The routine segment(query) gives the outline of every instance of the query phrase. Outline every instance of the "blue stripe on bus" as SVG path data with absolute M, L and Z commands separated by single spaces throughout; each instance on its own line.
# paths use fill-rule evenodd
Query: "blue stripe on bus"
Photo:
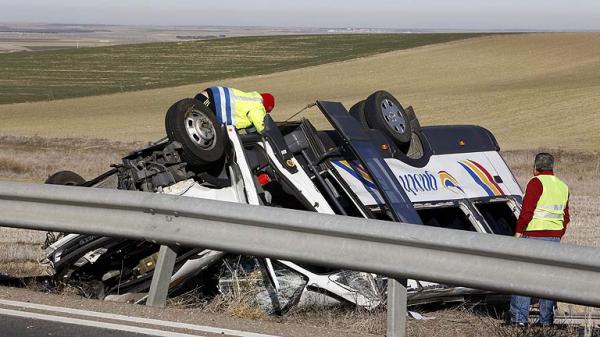
M 479 176 L 478 176 L 464 164 L 460 162 L 459 163 L 469 174 L 478 185 L 484 189 L 489 196 L 495 196 L 495 194 L 487 185 L 483 183 Z
M 369 188 L 373 189 L 377 189 L 377 186 L 372 182 L 368 181 L 352 168 L 347 166 L 343 164 L 339 161 L 332 161 L 335 165 L 341 168 L 363 183 L 363 185 Z

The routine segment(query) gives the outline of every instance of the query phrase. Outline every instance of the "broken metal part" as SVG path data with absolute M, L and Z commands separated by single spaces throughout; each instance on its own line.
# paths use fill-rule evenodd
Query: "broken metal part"
M 98 249 L 87 252 L 86 254 L 77 260 L 74 264 L 77 267 L 81 267 L 89 263 L 93 264 L 95 262 L 105 253 L 107 252 L 107 248 L 98 248 Z
M 101 279 L 104 283 L 105 282 L 111 279 L 121 275 L 121 272 L 118 270 L 113 270 L 104 274 Z
M 137 268 L 140 274 L 144 274 L 148 272 L 153 271 L 156 265 L 158 258 L 158 253 L 155 253 L 143 259 L 138 263 Z
M 117 173 L 119 180 L 118 185 L 119 189 L 155 192 L 158 188 L 169 186 L 183 180 L 193 177 L 195 174 L 187 170 L 187 164 L 182 160 L 181 153 L 182 145 L 177 142 L 171 142 L 161 149 L 159 145 L 135 152 L 124 158 L 122 164 L 117 166 Z

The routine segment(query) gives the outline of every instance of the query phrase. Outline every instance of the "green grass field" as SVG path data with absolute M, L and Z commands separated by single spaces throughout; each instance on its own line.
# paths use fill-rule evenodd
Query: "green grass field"
M 47 51 L 14 53 L 0 55 L 0 104 L 51 100 L 175 86 L 244 76 L 265 74 L 367 56 L 384 52 L 475 37 L 483 34 L 378 34 L 358 35 L 326 35 L 246 37 L 199 41 L 143 44 Z

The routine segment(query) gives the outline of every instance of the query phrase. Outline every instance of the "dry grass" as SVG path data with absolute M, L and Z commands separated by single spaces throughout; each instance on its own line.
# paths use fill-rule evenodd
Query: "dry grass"
M 434 312 L 437 319 L 428 321 L 413 321 L 409 322 L 409 336 L 422 337 L 438 336 L 441 330 L 444 336 L 451 337 L 477 337 L 481 336 L 492 337 L 574 337 L 579 336 L 575 328 L 569 327 L 537 327 L 533 326 L 526 328 L 513 327 L 504 325 L 503 321 L 495 318 L 486 313 L 476 312 L 462 308 Z
M 584 33 L 562 34 L 528 34 L 485 37 L 388 53 L 366 58 L 267 75 L 222 81 L 221 84 L 247 89 L 273 92 L 279 101 L 274 116 L 282 120 L 310 102 L 319 99 L 340 100 L 348 106 L 376 90 L 384 88 L 395 94 L 403 103 L 414 105 L 423 125 L 445 123 L 480 124 L 492 130 L 505 149 L 528 149 L 542 147 L 569 149 L 597 150 L 600 145 L 600 118 L 596 115 L 600 102 L 600 34 Z M 175 100 L 191 96 L 200 89 L 214 83 L 203 83 L 195 85 L 50 102 L 6 105 L 0 106 L 0 114 L 3 118 L 0 134 L 25 135 L 38 135 L 46 137 L 64 137 L 109 138 L 127 141 L 159 138 L 163 133 L 164 112 Z
M 41 182 L 54 172 L 62 170 L 74 170 L 84 177 L 89 179 L 109 169 L 109 164 L 118 162 L 121 156 L 125 154 L 140 144 L 128 144 L 103 140 L 72 139 L 46 139 L 38 137 L 13 137 L 5 136 L 0 138 L 0 179 Z M 38 262 L 45 256 L 41 247 L 45 239 L 45 232 L 0 228 L 0 273 L 16 276 L 30 276 L 43 275 L 45 271 Z
M 325 326 L 338 329 L 345 329 L 351 331 L 381 335 L 385 335 L 386 319 L 386 312 L 382 309 L 371 311 L 366 310 L 349 306 L 331 306 L 333 305 L 324 306 L 320 303 L 316 303 L 292 308 L 286 315 L 278 318 L 280 322 L 284 323 L 288 321 L 313 326 Z
M 570 207 L 572 220 L 562 242 L 570 244 L 581 245 L 596 247 L 600 247 L 600 197 L 578 196 L 573 196 L 571 199 L 571 203 Z
M 238 278 L 234 277 L 236 284 L 233 288 L 233 293 L 227 295 L 219 294 L 208 299 L 199 287 L 176 297 L 168 299 L 168 306 L 174 308 L 201 308 L 203 311 L 211 313 L 225 313 L 234 317 L 253 319 L 264 319 L 268 317 L 267 313 L 257 304 L 255 299 L 258 292 L 257 283 L 254 282 L 240 282 Z M 257 281 L 263 278 L 258 274 L 255 279 Z M 257 269 L 255 273 L 261 273 Z
M 15 277 L 29 277 L 34 276 L 45 275 L 46 269 L 41 266 L 38 260 L 26 261 L 23 260 L 23 257 L 19 257 L 18 261 L 10 262 L 0 262 L 0 275 L 7 275 Z M 0 244 L 1 249 L 6 249 L 6 245 Z M 34 250 L 40 247 L 27 247 L 31 250 Z
M 264 319 L 267 315 L 258 305 L 254 303 L 253 297 L 249 295 L 241 296 L 243 297 L 226 298 L 221 295 L 218 295 L 212 299 L 204 309 L 212 313 L 224 312 L 234 317 L 254 319 Z
M 532 165 L 536 153 L 543 151 L 553 153 L 556 160 L 556 174 L 569 185 L 571 192 L 570 208 L 572 221 L 562 242 L 571 244 L 600 247 L 600 179 L 600 155 L 596 153 L 583 153 L 543 149 L 532 151 L 504 151 L 503 156 L 515 174 L 517 179 L 524 190 L 532 174 Z
M 416 309 L 427 317 L 432 319 L 419 321 L 410 318 L 407 322 L 407 335 L 411 337 L 429 337 L 433 336 L 456 337 L 572 337 L 579 335 L 574 327 L 561 327 L 543 328 L 539 327 L 519 328 L 504 325 L 502 320 L 496 318 L 484 312 L 479 312 L 462 307 L 457 307 L 431 311 Z M 314 326 L 324 326 L 352 331 L 359 333 L 368 333 L 381 336 L 386 334 L 386 310 L 367 311 L 350 307 L 337 307 L 307 306 L 309 307 L 294 308 L 288 315 L 277 319 L 283 323 L 287 321 Z
M 4 274 L 16 276 L 29 276 L 42 275 L 46 269 L 41 267 L 38 261 L 44 257 L 43 251 L 41 245 L 45 238 L 45 232 L 22 230 L 7 228 L 0 228 L 0 274 Z
M 29 167 L 24 164 L 23 163 L 12 158 L 2 157 L 4 158 L 0 158 L 0 171 L 9 172 L 11 172 L 17 174 L 24 174 L 28 172 Z
M 229 298 L 220 295 L 209 300 L 203 297 L 202 292 L 194 290 L 169 300 L 167 305 L 171 308 L 186 309 L 199 309 L 204 312 L 215 313 L 224 313 L 235 317 L 244 318 L 276 321 L 281 324 L 291 323 L 314 327 L 325 327 L 362 334 L 385 335 L 387 317 L 385 308 L 370 311 L 357 307 L 346 305 L 325 305 L 317 301 L 294 307 L 289 312 L 282 316 L 267 316 L 253 301 L 253 290 L 247 289 Z M 480 312 L 463 307 L 437 309 L 417 308 L 417 310 L 432 320 L 418 321 L 410 318 L 407 323 L 408 337 L 424 337 L 439 336 L 439 331 L 444 331 L 443 337 L 477 337 L 481 336 L 500 337 L 564 337 L 577 336 L 573 328 L 542 328 L 532 327 L 528 329 L 522 329 L 504 326 L 502 321 L 484 312 Z
M 24 137 L 0 136 L 0 179 L 43 182 L 52 173 L 62 170 L 74 170 L 84 177 L 90 179 L 109 169 L 109 164 L 118 162 L 122 156 L 142 144 L 139 143 L 126 143 L 97 139 L 68 138 L 60 139 L 47 139 L 39 137 Z
M 571 194 L 575 196 L 591 196 L 600 197 L 600 180 L 595 178 L 600 177 L 600 152 L 580 152 L 541 148 L 537 150 L 528 150 L 506 151 L 501 153 L 512 170 L 523 189 L 524 189 L 532 175 L 532 169 L 535 155 L 540 152 L 547 152 L 552 153 L 555 157 L 555 170 L 557 175 L 569 185 Z
M 484 332 L 489 336 L 496 337 L 577 337 L 582 336 L 580 329 L 574 326 L 562 327 L 547 327 L 533 326 L 526 328 L 505 326 L 497 324 L 490 324 L 488 330 Z
M 17 229 L 0 227 L 0 244 L 10 243 L 11 244 L 19 244 L 28 245 L 37 244 L 45 238 L 45 232 L 39 231 L 32 231 L 24 232 Z

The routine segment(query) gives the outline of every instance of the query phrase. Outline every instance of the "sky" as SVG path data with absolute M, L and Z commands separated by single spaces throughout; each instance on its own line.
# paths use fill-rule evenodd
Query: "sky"
M 314 27 L 327 28 L 344 27 L 412 29 L 473 29 L 477 30 L 494 29 L 571 30 L 600 30 L 600 0 L 365 0 L 230 0 L 210 1 L 194 0 L 52 0 L 0 0 L 0 22 L 32 22 L 147 25 L 195 25 L 301 27 Z

